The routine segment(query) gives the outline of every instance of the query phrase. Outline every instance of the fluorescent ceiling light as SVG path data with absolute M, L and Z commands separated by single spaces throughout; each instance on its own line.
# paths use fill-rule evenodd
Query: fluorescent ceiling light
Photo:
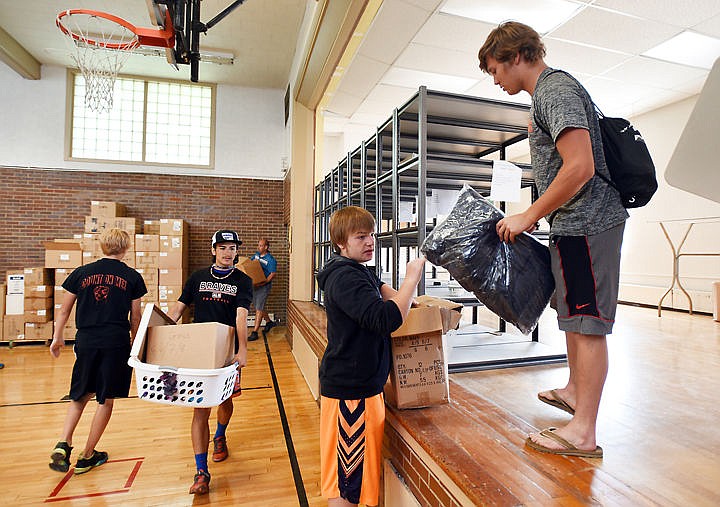
M 646 56 L 666 61 L 707 69 L 711 69 L 714 63 L 720 56 L 720 39 L 715 38 L 688 31 L 686 31 L 677 35 L 642 54 Z
M 496 24 L 510 20 L 518 21 L 533 27 L 538 32 L 543 34 L 565 22 L 582 9 L 584 5 L 563 0 L 515 0 L 511 2 L 506 0 L 487 0 L 480 2 L 476 0 L 449 0 L 441 7 L 440 12 Z
M 385 74 L 380 82 L 384 84 L 416 89 L 421 86 L 425 86 L 429 89 L 457 93 L 465 91 L 477 83 L 477 79 L 414 70 L 396 67 L 391 67 Z

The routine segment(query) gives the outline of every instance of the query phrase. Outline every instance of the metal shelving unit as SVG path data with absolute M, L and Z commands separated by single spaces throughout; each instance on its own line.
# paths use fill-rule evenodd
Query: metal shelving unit
M 435 219 L 426 215 L 427 201 L 433 190 L 460 190 L 466 183 L 485 196 L 489 196 L 493 159 L 506 159 L 506 151 L 510 146 L 526 141 L 529 107 L 525 105 L 429 90 L 422 86 L 406 103 L 394 110 L 392 116 L 377 128 L 375 134 L 349 153 L 315 188 L 315 233 L 313 266 L 315 274 L 330 256 L 331 248 L 327 224 L 332 211 L 348 205 L 362 206 L 376 217 L 377 235 L 375 268 L 378 276 L 397 289 L 401 280 L 401 266 L 418 254 L 418 250 L 435 224 Z M 478 354 L 471 353 L 472 345 L 464 344 L 455 362 L 451 353 L 449 360 L 450 371 L 491 368 L 564 361 L 564 351 L 552 350 L 540 342 L 536 331 L 530 340 L 516 336 L 503 338 L 507 330 L 505 322 L 500 320 L 497 329 L 472 333 L 478 337 Z M 426 277 L 418 286 L 418 294 L 430 293 L 446 299 L 455 299 L 469 306 L 481 306 L 466 295 L 455 297 L 440 290 Z M 530 189 L 532 200 L 537 197 L 530 165 L 517 164 L 523 169 L 521 186 Z M 415 220 L 401 221 L 401 209 L 413 208 Z M 323 296 L 315 281 L 314 300 L 322 305 Z M 492 338 L 492 343 L 483 346 L 483 336 Z M 489 346 L 498 349 L 490 352 Z

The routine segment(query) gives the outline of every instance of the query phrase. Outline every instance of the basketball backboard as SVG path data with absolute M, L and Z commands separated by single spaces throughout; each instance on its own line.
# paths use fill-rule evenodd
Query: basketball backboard
M 165 28 L 165 24 L 167 9 L 166 5 L 159 3 L 159 0 L 146 0 L 147 7 L 150 20 L 153 25 L 161 28 Z M 175 55 L 175 48 L 165 48 L 166 59 L 168 63 L 176 68 L 178 68 Z

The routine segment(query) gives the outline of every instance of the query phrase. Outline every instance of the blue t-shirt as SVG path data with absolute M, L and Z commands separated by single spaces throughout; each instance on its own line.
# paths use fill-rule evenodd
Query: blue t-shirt
M 277 261 L 269 252 L 264 255 L 260 255 L 259 251 L 256 251 L 250 259 L 259 261 L 263 270 L 264 274 L 267 278 L 271 273 L 275 273 L 277 270 Z

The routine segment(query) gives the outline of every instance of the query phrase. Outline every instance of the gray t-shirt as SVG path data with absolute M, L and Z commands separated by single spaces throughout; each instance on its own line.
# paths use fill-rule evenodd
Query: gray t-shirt
M 609 178 L 602 148 L 602 140 L 596 112 L 589 95 L 582 85 L 573 78 L 562 72 L 549 73 L 554 69 L 548 68 L 541 73 L 533 95 L 531 115 L 532 129 L 529 138 L 532 166 L 538 191 L 542 196 L 556 176 L 563 163 L 554 143 L 565 128 L 580 128 L 589 130 L 596 170 Z M 599 177 L 592 177 L 579 192 L 547 217 L 551 225 L 551 233 L 557 235 L 577 236 L 598 234 L 624 222 L 628 215 L 622 204 L 618 192 Z M 543 128 L 537 125 L 538 120 Z

